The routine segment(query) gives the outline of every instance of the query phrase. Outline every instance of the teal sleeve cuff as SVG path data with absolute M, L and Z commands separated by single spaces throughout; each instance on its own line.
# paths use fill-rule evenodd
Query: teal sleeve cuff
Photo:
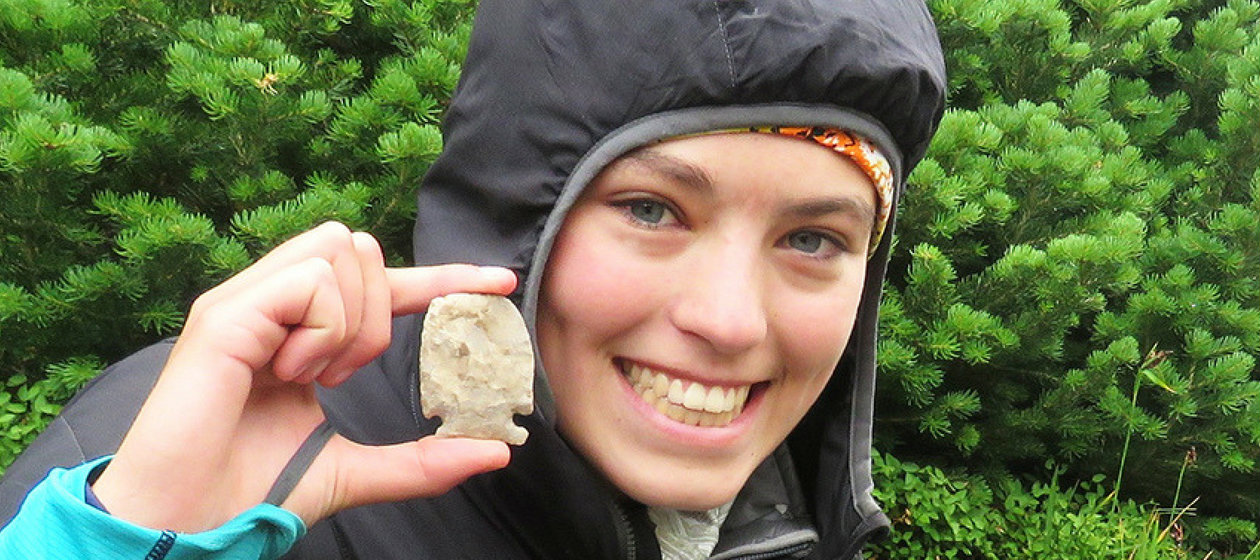
M 15 517 L 0 533 L 0 558 L 133 560 L 150 559 L 275 559 L 288 551 L 306 532 L 305 524 L 293 513 L 270 504 L 259 504 L 214 530 L 190 534 L 144 528 L 116 518 L 86 503 L 84 493 L 87 478 L 91 470 L 110 459 L 106 457 L 69 469 L 53 469 L 46 478 L 31 491 Z

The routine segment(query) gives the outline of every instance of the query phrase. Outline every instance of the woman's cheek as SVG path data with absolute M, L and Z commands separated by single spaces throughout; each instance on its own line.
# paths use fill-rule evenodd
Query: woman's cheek
M 779 334 L 779 339 L 791 361 L 798 364 L 792 369 L 800 371 L 830 373 L 842 355 L 854 326 L 861 289 L 860 285 L 856 287 L 846 286 L 827 295 L 813 294 L 795 294 L 786 289 L 771 304 L 772 311 L 768 314 L 775 324 L 774 328 Z

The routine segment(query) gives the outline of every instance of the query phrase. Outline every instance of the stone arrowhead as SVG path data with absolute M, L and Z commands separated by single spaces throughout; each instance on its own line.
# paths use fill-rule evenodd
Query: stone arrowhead
M 432 300 L 424 320 L 419 360 L 421 405 L 425 417 L 439 416 L 443 419 L 437 435 L 501 440 L 514 445 L 524 444 L 528 431 L 513 422 L 513 414 L 530 414 L 533 409 L 533 384 L 534 362 L 532 347 L 524 321 L 516 307 L 506 297 L 482 294 L 452 294 Z

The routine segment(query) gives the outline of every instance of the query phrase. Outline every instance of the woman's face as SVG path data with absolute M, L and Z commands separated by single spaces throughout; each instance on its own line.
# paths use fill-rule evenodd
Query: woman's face
M 555 394 L 560 432 L 615 485 L 632 498 L 649 505 L 694 510 L 711 508 L 732 500 L 753 470 L 784 440 L 824 388 L 850 336 L 864 282 L 867 249 L 874 216 L 875 194 L 869 179 L 847 158 L 812 142 L 759 132 L 692 136 L 642 148 L 611 163 L 588 188 L 568 216 L 551 254 L 542 290 L 537 328 L 542 361 Z

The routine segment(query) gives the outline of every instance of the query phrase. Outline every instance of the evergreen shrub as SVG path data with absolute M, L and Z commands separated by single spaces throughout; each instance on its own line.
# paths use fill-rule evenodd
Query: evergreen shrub
M 474 3 L 468 0 L 246 2 L 138 0 L 0 0 L 0 468 L 10 463 L 74 391 L 109 362 L 178 330 L 190 300 L 281 240 L 331 218 L 377 234 L 393 263 L 401 263 L 408 254 L 415 185 L 442 144 L 436 124 L 459 74 Z
M 951 73 L 949 111 L 925 161 L 909 179 L 881 329 L 877 445 L 903 458 L 956 466 L 997 477 L 1005 473 L 1050 473 L 1042 466 L 1050 459 L 1079 480 L 1109 472 L 1124 495 L 1179 508 L 1195 498 L 1199 519 L 1217 516 L 1218 531 L 1192 532 L 1194 537 L 1220 539 L 1221 526 L 1239 529 L 1229 538 L 1254 539 L 1254 521 L 1260 518 L 1260 381 L 1256 361 L 1260 348 L 1260 6 L 1254 1 L 1150 0 L 932 0 Z

